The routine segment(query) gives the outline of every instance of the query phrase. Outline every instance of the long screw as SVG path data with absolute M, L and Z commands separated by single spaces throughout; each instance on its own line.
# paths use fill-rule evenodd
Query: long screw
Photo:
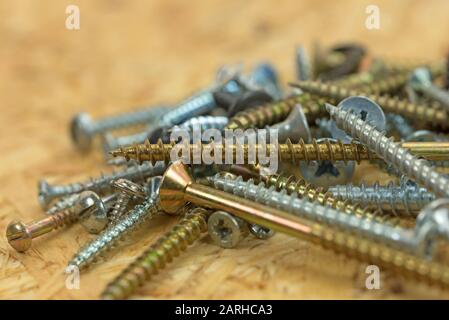
M 390 269 L 408 277 L 449 288 L 449 267 L 435 262 L 428 261 L 383 243 L 377 243 L 358 234 L 353 234 L 301 218 L 283 211 L 253 202 L 216 189 L 195 183 L 189 175 L 184 165 L 179 161 L 172 164 L 164 174 L 160 190 L 160 204 L 165 211 L 174 212 L 188 202 L 213 209 L 224 210 L 247 221 L 309 241 L 340 253 Z M 321 211 L 321 213 L 332 209 L 308 201 L 304 201 L 303 211 L 310 213 Z M 134 277 L 132 282 L 140 282 Z M 126 287 L 129 280 L 124 282 Z M 118 278 L 116 284 L 121 283 Z M 144 268 L 141 272 L 146 273 Z M 119 292 L 117 296 L 122 296 Z
M 119 179 L 115 180 L 111 183 L 113 187 L 119 191 L 116 201 L 108 217 L 112 224 L 114 223 L 125 214 L 129 201 L 134 197 L 144 199 L 146 195 L 145 189 L 141 186 L 129 180 L 125 179 Z
M 309 122 L 312 123 L 318 118 L 325 115 L 324 108 L 323 108 L 325 101 L 307 94 L 301 94 L 275 102 L 269 103 L 244 111 L 238 113 L 230 119 L 228 125 L 224 128 L 229 130 L 255 128 L 263 128 L 266 126 L 274 124 L 285 119 L 290 113 L 294 105 L 301 104 L 304 114 Z
M 93 138 L 97 135 L 106 132 L 106 131 L 139 124 L 150 123 L 161 116 L 167 110 L 166 107 L 152 107 L 104 118 L 93 121 L 87 113 L 80 113 L 74 116 L 71 122 L 70 129 L 72 141 L 79 150 L 83 152 L 87 152 L 91 149 Z
M 134 181 L 143 181 L 148 177 L 162 174 L 166 167 L 164 163 L 159 163 L 152 165 L 148 163 L 140 165 L 135 165 L 118 172 L 113 172 L 109 174 L 102 174 L 98 177 L 92 178 L 86 181 L 64 185 L 51 185 L 44 180 L 40 180 L 38 186 L 38 198 L 39 202 L 43 208 L 47 208 L 50 203 L 55 199 L 64 196 L 77 193 L 88 190 L 94 191 L 98 193 L 104 192 L 112 188 L 111 187 L 110 183 L 115 180 L 122 178 Z
M 448 128 L 449 124 L 449 116 L 447 111 L 437 108 L 433 106 L 421 105 L 410 103 L 406 100 L 396 98 L 392 98 L 388 96 L 375 94 L 368 94 L 362 91 L 355 89 L 350 89 L 320 82 L 308 81 L 303 81 L 296 84 L 292 84 L 292 86 L 297 87 L 309 93 L 334 99 L 338 101 L 342 100 L 350 96 L 365 96 L 378 104 L 387 112 L 397 113 L 411 120 L 419 120 L 434 127 Z
M 209 154 L 220 155 L 222 160 L 226 160 L 228 155 L 234 156 L 240 154 L 247 165 L 251 155 L 257 163 L 261 153 L 266 155 L 277 154 L 279 160 L 295 164 L 301 161 L 309 162 L 314 160 L 319 161 L 329 161 L 333 163 L 336 161 L 356 161 L 376 159 L 379 158 L 364 145 L 359 143 L 353 142 L 345 144 L 338 140 L 335 142 L 325 139 L 319 143 L 313 139 L 311 143 L 307 144 L 301 139 L 298 143 L 294 144 L 288 139 L 285 144 L 256 144 L 254 145 L 242 144 L 211 143 L 181 144 L 176 145 L 174 142 L 169 144 L 163 144 L 161 140 L 155 144 L 151 144 L 147 141 L 143 144 L 126 147 L 111 151 L 111 155 L 115 157 L 119 156 L 124 157 L 128 160 L 132 159 L 140 162 L 147 161 L 154 163 L 161 161 L 168 163 L 172 160 L 171 155 L 172 151 L 180 151 L 184 147 L 189 159 L 190 163 L 194 163 L 195 155 Z M 432 143 L 426 142 L 405 142 L 400 145 L 414 154 L 433 160 L 449 159 L 449 142 Z M 250 151 L 254 151 L 252 155 Z
M 168 232 L 160 238 L 143 253 L 114 279 L 107 286 L 101 295 L 101 299 L 123 299 L 128 297 L 153 276 L 160 271 L 170 262 L 182 252 L 186 250 L 189 246 L 199 239 L 201 235 L 207 231 L 207 221 L 209 212 L 201 208 L 195 208 L 184 218 Z
M 307 209 L 308 199 L 300 199 L 294 194 L 288 195 L 285 190 L 279 192 L 275 191 L 275 187 L 266 188 L 264 183 L 254 184 L 253 180 L 243 181 L 242 177 L 238 177 L 234 179 L 228 176 L 223 176 L 217 175 L 210 178 L 216 188 L 253 201 L 291 213 L 299 217 L 331 226 L 339 228 L 347 232 L 357 233 L 364 237 L 383 242 L 390 246 L 394 246 L 406 251 L 422 255 L 420 244 L 416 240 L 414 230 L 399 228 L 390 224 L 385 224 L 372 219 L 353 215 L 332 208 L 319 205 L 312 211 Z
M 401 181 L 400 185 L 391 182 L 386 185 L 382 185 L 377 182 L 367 186 L 365 183 L 355 186 L 351 184 L 345 185 L 339 185 L 330 187 L 328 191 L 333 194 L 336 199 L 344 200 L 348 200 L 354 203 L 358 203 L 364 206 L 375 206 L 380 212 L 391 211 L 395 214 L 400 215 L 412 215 L 416 216 L 420 210 L 435 199 L 435 195 L 424 188 L 412 183 Z
M 394 142 L 384 134 L 356 115 L 345 111 L 331 105 L 327 105 L 327 109 L 337 125 L 348 133 L 353 137 L 358 139 L 365 144 L 385 161 L 394 165 L 404 174 L 414 179 L 419 183 L 423 184 L 428 190 L 433 191 L 436 195 L 444 197 L 449 197 L 449 179 L 436 171 L 428 164 L 426 160 L 420 159 L 398 144 Z
M 16 250 L 20 252 L 25 252 L 31 247 L 32 239 L 39 237 L 61 227 L 70 225 L 76 222 L 80 219 L 85 218 L 93 213 L 99 203 L 99 198 L 95 193 L 88 191 L 81 194 L 78 199 L 75 206 L 41 219 L 39 219 L 27 224 L 17 220 L 12 221 L 6 228 L 6 236 L 10 245 Z M 103 210 L 105 212 L 104 207 Z

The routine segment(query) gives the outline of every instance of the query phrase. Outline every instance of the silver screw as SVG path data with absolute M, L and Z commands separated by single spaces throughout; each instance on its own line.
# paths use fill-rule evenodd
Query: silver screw
M 428 68 L 417 68 L 412 72 L 409 83 L 412 89 L 422 93 L 427 96 L 438 101 L 449 111 L 449 92 L 441 89 L 432 83 L 432 77 L 430 72 Z
M 414 254 L 423 255 L 427 253 L 433 254 L 427 247 L 423 247 L 424 239 L 417 238 L 418 230 L 410 229 L 405 229 L 395 226 L 378 222 L 372 219 L 360 217 L 352 215 L 302 199 L 297 198 L 296 192 L 288 196 L 285 190 L 277 192 L 274 186 L 267 189 L 262 182 L 256 186 L 251 179 L 246 182 L 240 177 L 234 179 L 227 175 L 225 176 L 218 175 L 209 178 L 216 188 L 220 189 L 226 192 L 230 192 L 241 197 L 286 211 L 304 218 L 323 223 L 340 228 L 348 232 L 354 232 L 371 239 L 382 242 Z
M 297 46 L 295 52 L 296 72 L 296 76 L 298 80 L 303 81 L 310 80 L 311 78 L 311 69 L 310 60 L 303 46 Z
M 259 239 L 265 240 L 272 237 L 275 233 L 272 229 L 267 228 L 256 224 L 249 224 L 249 230 L 251 234 L 255 237 Z
M 362 120 L 370 121 L 371 124 L 379 130 L 381 131 L 385 130 L 386 126 L 386 117 L 381 107 L 369 99 L 365 97 L 359 96 L 354 96 L 345 99 L 341 101 L 338 105 L 340 109 L 348 112 L 350 111 L 360 116 Z M 335 121 L 331 121 L 329 130 L 331 134 L 332 138 L 340 140 L 344 142 L 349 142 L 353 139 L 342 130 L 337 127 Z
M 110 185 L 111 181 L 123 178 L 133 181 L 144 181 L 147 177 L 164 174 L 163 173 L 166 167 L 164 163 L 160 162 L 153 165 L 149 163 L 144 163 L 140 165 L 135 165 L 118 172 L 113 172 L 109 174 L 102 174 L 98 177 L 89 179 L 87 181 L 65 185 L 50 185 L 46 180 L 40 180 L 38 184 L 38 199 L 40 204 L 44 209 L 48 207 L 51 202 L 55 199 L 64 196 L 81 192 L 87 190 L 91 190 L 97 192 L 104 192 L 110 189 Z
M 126 179 L 118 179 L 111 182 L 112 187 L 119 191 L 117 197 L 116 201 L 109 215 L 109 219 L 111 223 L 115 223 L 119 219 L 125 214 L 129 202 L 134 196 L 140 199 L 144 199 L 146 195 L 145 190 L 142 186 L 131 181 Z
M 421 187 L 409 180 L 401 179 L 400 185 L 391 182 L 386 185 L 382 185 L 377 182 L 367 186 L 365 183 L 355 186 L 351 184 L 345 185 L 339 185 L 331 187 L 327 190 L 336 198 L 342 200 L 348 200 L 354 203 L 357 203 L 367 207 L 375 206 L 380 212 L 387 211 L 391 211 L 396 214 L 401 215 L 417 215 L 420 210 L 435 199 L 435 195 L 426 189 Z
M 221 247 L 226 248 L 235 248 L 241 240 L 247 236 L 248 232 L 248 228 L 247 223 L 243 220 L 228 213 L 223 211 L 216 211 L 209 217 L 208 224 L 208 232 L 215 244 Z
M 73 206 L 78 198 L 80 194 L 70 194 L 72 195 L 65 196 L 57 200 L 51 207 L 46 210 L 46 214 L 48 215 L 52 215 L 67 209 Z
M 400 115 L 396 114 L 390 114 L 392 113 L 386 115 L 388 123 L 392 130 L 394 128 L 402 139 L 405 141 L 440 141 L 449 140 L 449 137 L 444 136 L 428 130 L 416 130 L 410 124 L 407 120 Z
M 278 74 L 275 68 L 272 64 L 268 63 L 259 63 L 252 71 L 248 81 L 248 85 L 254 89 L 259 89 L 263 90 L 269 94 L 273 99 L 278 100 L 283 97 L 282 91 L 280 87 L 278 78 Z
M 157 215 L 161 211 L 157 203 L 159 195 L 158 188 L 160 184 L 161 177 L 150 178 L 156 186 L 152 189 L 156 191 L 149 196 L 148 196 L 142 204 L 136 206 L 125 216 L 120 219 L 114 224 L 109 225 L 98 237 L 81 248 L 68 263 L 68 265 L 76 266 L 81 270 L 87 267 L 102 255 L 111 249 L 123 238 L 135 230 L 145 222 Z
M 288 116 L 285 120 L 269 127 L 269 130 L 278 130 L 278 140 L 282 142 L 286 141 L 289 137 L 293 141 L 298 141 L 302 139 L 307 142 L 311 140 L 311 134 L 306 117 L 304 113 L 300 104 L 298 104 L 293 107 Z
M 449 179 L 432 168 L 426 160 L 420 159 L 413 155 L 407 150 L 403 148 L 373 126 L 359 118 L 358 116 L 340 109 L 332 105 L 326 104 L 326 108 L 339 127 L 343 129 L 361 142 L 365 144 L 388 163 L 392 164 L 399 169 L 402 174 L 405 174 L 419 183 L 423 184 L 428 190 L 433 191 L 436 195 L 444 197 L 449 197 Z
M 90 115 L 86 113 L 80 113 L 74 116 L 70 125 L 70 130 L 72 141 L 79 150 L 83 152 L 87 152 L 91 149 L 93 138 L 97 135 L 106 131 L 120 128 L 128 126 L 152 122 L 164 112 L 166 112 L 166 107 L 151 107 L 144 109 L 121 114 L 100 119 L 95 121 L 91 119 Z

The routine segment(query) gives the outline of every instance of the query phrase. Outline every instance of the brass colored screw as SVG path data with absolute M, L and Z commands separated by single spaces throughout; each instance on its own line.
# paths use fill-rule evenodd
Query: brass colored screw
M 207 231 L 207 221 L 209 214 L 207 210 L 200 208 L 195 208 L 166 234 L 160 238 L 152 245 L 124 270 L 111 282 L 107 286 L 101 295 L 102 299 L 123 299 L 129 296 L 146 281 L 161 270 L 170 262 L 190 245 L 200 238 L 201 234 Z
M 240 112 L 230 119 L 228 125 L 224 128 L 232 130 L 237 129 L 260 128 L 276 123 L 283 120 L 288 116 L 294 105 L 301 104 L 303 111 L 310 124 L 312 123 L 318 118 L 325 115 L 324 100 L 307 94 L 302 94 L 274 102 L 265 104 L 255 108 Z
M 93 192 L 86 191 L 81 193 L 77 202 L 72 208 L 65 210 L 27 224 L 20 221 L 12 221 L 7 227 L 6 232 L 6 236 L 10 245 L 19 252 L 24 252 L 30 248 L 32 243 L 32 239 L 48 233 L 61 227 L 70 225 L 78 221 L 82 217 L 90 214 L 96 209 L 104 213 L 104 219 L 107 223 L 106 211 L 100 198 Z
M 213 188 L 195 183 L 189 175 L 185 166 L 179 161 L 169 166 L 163 177 L 160 192 L 160 203 L 163 210 L 170 212 L 176 211 L 187 202 L 213 209 L 224 210 L 251 223 L 255 223 L 267 228 L 300 238 L 344 254 L 390 269 L 408 277 L 449 288 L 449 267 L 435 262 L 427 261 L 408 253 L 381 243 L 377 243 L 360 235 L 353 234 L 313 222 L 274 208 L 265 206 Z M 302 203 L 302 211 L 324 213 L 332 208 L 324 207 L 316 203 L 306 201 Z M 134 283 L 139 283 L 139 278 L 134 278 Z
M 202 143 L 186 145 L 189 149 L 188 151 L 190 163 L 194 163 L 194 154 L 220 154 L 223 161 L 226 160 L 226 154 L 229 153 L 234 159 L 239 152 L 242 153 L 245 164 L 247 164 L 250 152 L 250 147 L 255 149 L 254 160 L 258 163 L 259 149 L 268 156 L 273 148 L 278 155 L 279 160 L 296 164 L 300 161 L 328 161 L 332 162 L 339 161 L 356 161 L 376 159 L 379 158 L 364 145 L 359 143 L 353 142 L 345 144 L 340 141 L 334 143 L 329 140 L 325 140 L 319 143 L 313 139 L 311 143 L 307 144 L 301 139 L 298 143 L 294 144 L 288 139 L 285 144 L 250 145 L 246 144 L 238 145 L 232 144 Z M 176 145 L 173 141 L 171 144 L 163 144 L 161 140 L 156 144 L 150 144 L 147 140 L 145 143 L 128 147 L 122 147 L 118 149 L 110 152 L 113 157 L 122 156 L 128 160 L 133 159 L 140 162 L 149 161 L 154 164 L 160 160 L 168 164 L 171 160 L 171 152 Z M 445 160 L 449 159 L 449 142 L 402 142 L 401 146 L 407 149 L 412 153 L 430 160 Z M 185 145 L 181 145 L 179 151 Z
M 370 83 L 359 86 L 357 89 L 358 90 L 365 93 L 376 94 L 390 93 L 394 92 L 398 90 L 405 85 L 409 78 L 409 73 L 400 73 L 386 76 L 382 78 L 375 80 Z
M 418 120 L 435 127 L 447 128 L 449 125 L 449 116 L 447 111 L 441 109 L 431 105 L 421 105 L 410 103 L 406 100 L 375 94 L 366 93 L 361 90 L 353 89 L 348 89 L 343 87 L 315 81 L 303 81 L 292 85 L 312 94 L 316 94 L 322 96 L 331 98 L 339 101 L 351 96 L 365 96 L 378 104 L 387 112 L 397 113 L 411 120 Z

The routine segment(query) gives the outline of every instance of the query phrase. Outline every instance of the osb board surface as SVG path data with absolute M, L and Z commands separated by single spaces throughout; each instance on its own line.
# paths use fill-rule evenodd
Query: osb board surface
M 99 153 L 82 156 L 75 151 L 68 138 L 67 125 L 73 113 L 83 110 L 99 116 L 132 109 L 136 106 L 175 102 L 211 82 L 218 67 L 225 63 L 244 62 L 247 66 L 262 60 L 273 61 L 280 70 L 283 83 L 293 79 L 293 47 L 300 42 L 310 49 L 313 39 L 326 45 L 341 40 L 364 41 L 373 53 L 393 57 L 434 59 L 441 56 L 447 47 L 449 1 L 434 1 L 123 1 L 39 1 L 5 0 L 0 2 L 0 98 L 1 104 L 0 139 L 0 231 L 14 218 L 29 220 L 43 216 L 36 198 L 36 183 L 43 176 L 55 183 L 75 181 L 108 169 L 104 167 Z M 247 239 L 237 249 L 225 250 L 215 247 L 206 236 L 138 292 L 136 298 L 273 298 L 288 299 L 321 298 L 423 298 L 449 297 L 438 291 L 396 280 L 383 271 L 382 289 L 375 292 L 364 290 L 364 265 L 282 235 L 278 235 L 267 241 Z M 17 254 L 9 248 L 3 235 L 0 239 L 0 298 L 78 299 L 97 298 L 105 284 L 176 221 L 172 218 L 161 218 L 154 221 L 114 252 L 113 257 L 82 276 L 80 290 L 66 290 L 63 271 L 68 260 L 89 237 L 79 225 L 41 238 L 27 254 Z M 81 31 L 69 31 L 64 27 L 65 9 L 68 4 L 77 4 L 81 12 Z M 368 4 L 378 4 L 381 11 L 381 29 L 376 31 L 364 29 L 365 9 Z M 377 178 L 377 172 L 358 169 L 356 180 Z

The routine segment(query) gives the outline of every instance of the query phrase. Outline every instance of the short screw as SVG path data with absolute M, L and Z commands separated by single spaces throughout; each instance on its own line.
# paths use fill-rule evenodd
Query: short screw
M 115 223 L 119 219 L 125 214 L 129 202 L 134 196 L 140 199 L 144 199 L 146 195 L 145 190 L 143 187 L 129 180 L 122 178 L 111 182 L 113 188 L 114 188 L 118 191 L 118 195 L 115 203 L 109 215 L 109 219 L 111 223 Z
M 449 124 L 449 116 L 447 111 L 433 106 L 421 105 L 410 103 L 406 100 L 402 99 L 394 98 L 385 95 L 371 94 L 367 94 L 356 89 L 349 89 L 339 86 L 318 82 L 306 81 L 291 85 L 310 93 L 338 100 L 339 101 L 351 96 L 365 96 L 379 105 L 387 112 L 397 113 L 411 120 L 419 120 L 434 127 L 448 128 Z
M 87 268 L 101 256 L 114 247 L 119 241 L 139 228 L 144 222 L 149 220 L 161 212 L 161 208 L 157 205 L 160 180 L 160 177 L 155 177 L 150 179 L 154 187 L 152 193 L 141 204 L 136 206 L 125 216 L 121 218 L 114 224 L 109 225 L 98 237 L 85 245 L 79 250 L 69 262 L 68 265 L 72 265 L 78 267 L 81 271 Z
M 400 146 L 400 144 L 394 142 L 384 134 L 369 124 L 358 117 L 358 116 L 337 108 L 331 105 L 326 105 L 327 109 L 338 126 L 346 131 L 366 145 L 388 163 L 390 163 L 397 167 L 402 173 L 414 179 L 419 183 L 423 184 L 428 190 L 433 191 L 436 195 L 444 197 L 449 197 L 449 178 L 448 178 L 434 170 L 426 161 L 415 156 L 406 149 Z
M 358 203 L 364 206 L 375 206 L 381 212 L 390 211 L 398 215 L 412 215 L 416 216 L 422 208 L 435 199 L 435 195 L 432 193 L 410 181 L 401 181 L 400 185 L 391 182 L 386 185 L 382 185 L 377 182 L 367 186 L 365 183 L 355 186 L 351 184 L 333 186 L 327 190 L 334 195 L 334 197 L 340 200 L 348 200 L 354 203 Z
M 417 91 L 422 93 L 427 96 L 440 102 L 445 109 L 449 111 L 449 92 L 441 89 L 432 83 L 432 76 L 429 70 L 425 68 L 418 68 L 413 71 L 410 77 L 410 84 L 411 88 Z
M 94 192 L 86 191 L 81 194 L 74 207 L 68 209 L 27 224 L 20 221 L 12 221 L 7 227 L 6 232 L 6 236 L 10 245 L 17 251 L 24 252 L 30 248 L 32 243 L 32 239 L 48 233 L 60 227 L 71 225 L 80 219 L 84 219 L 91 215 L 97 216 L 97 220 L 102 215 L 103 226 L 105 221 L 107 221 L 106 214 L 106 210 L 102 201 Z
M 179 254 L 184 251 L 192 244 L 199 239 L 201 235 L 207 231 L 207 221 L 209 214 L 205 209 L 199 208 L 195 208 L 189 213 L 176 225 L 171 230 L 161 237 L 124 270 L 112 281 L 107 286 L 100 298 L 109 300 L 114 299 L 123 299 L 129 297 L 137 288 L 141 286 L 154 275 L 160 271 Z
M 167 166 L 161 162 L 153 165 L 147 163 L 140 165 L 136 164 L 121 171 L 115 172 L 108 174 L 102 174 L 98 177 L 92 178 L 86 181 L 64 185 L 50 185 L 46 180 L 40 180 L 38 186 L 38 198 L 40 205 L 46 209 L 53 200 L 60 197 L 77 193 L 88 190 L 94 191 L 100 193 L 111 189 L 111 182 L 118 179 L 123 178 L 133 181 L 143 181 L 148 177 L 162 174 Z
M 93 121 L 88 113 L 80 113 L 74 116 L 71 122 L 70 129 L 72 141 L 79 150 L 83 152 L 87 152 L 91 149 L 93 138 L 97 135 L 105 132 L 109 130 L 146 123 L 150 123 L 166 111 L 166 107 L 152 107 L 144 109 L 130 112 L 118 115 L 107 117 L 94 121 Z
M 221 247 L 226 248 L 235 248 L 238 244 L 248 233 L 248 226 L 246 222 L 241 219 L 234 216 L 224 211 L 216 211 L 211 214 L 208 220 L 208 232 L 214 243 Z

